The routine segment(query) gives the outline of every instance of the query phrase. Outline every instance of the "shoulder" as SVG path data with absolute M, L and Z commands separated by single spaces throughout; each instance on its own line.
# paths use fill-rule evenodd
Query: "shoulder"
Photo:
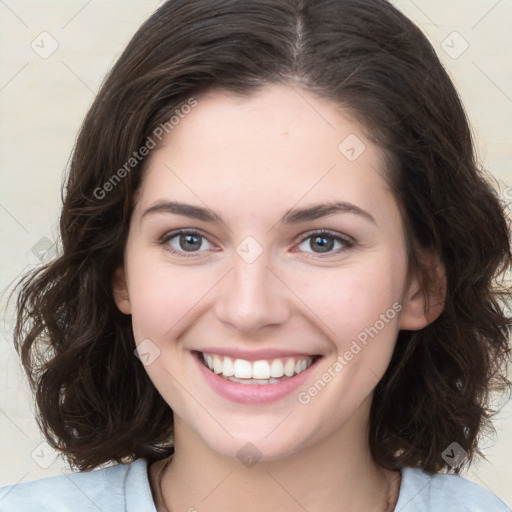
M 431 475 L 419 469 L 411 468 L 402 468 L 402 483 L 399 498 L 394 512 L 444 512 L 448 510 L 452 512 L 512 512 L 510 508 L 500 499 L 486 488 L 458 475 L 439 474 Z
M 0 489 L 0 512 L 32 512 L 36 510 L 40 512 L 80 512 L 104 510 L 111 512 L 136 512 L 156 512 L 149 483 L 147 469 L 147 461 L 142 458 L 130 464 L 122 464 L 94 471 L 74 473 L 44 478 L 30 482 L 16 484 L 7 486 Z

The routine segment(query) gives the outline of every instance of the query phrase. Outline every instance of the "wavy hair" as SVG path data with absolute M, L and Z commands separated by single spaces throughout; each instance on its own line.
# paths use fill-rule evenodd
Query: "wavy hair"
M 15 344 L 35 392 L 39 425 L 50 443 L 76 467 L 85 471 L 106 463 L 131 461 L 144 456 L 153 461 L 173 453 L 173 414 L 151 382 L 142 364 L 134 355 L 135 346 L 130 317 L 120 313 L 113 300 L 111 277 L 122 262 L 135 195 L 139 188 L 147 159 L 129 161 L 157 128 L 191 98 L 216 87 L 246 97 L 267 84 L 280 83 L 306 90 L 348 109 L 364 126 L 368 136 L 387 154 L 386 175 L 403 215 L 409 247 L 410 267 L 422 275 L 425 294 L 431 297 L 439 284 L 419 256 L 422 249 L 431 249 L 446 266 L 447 286 L 444 309 L 439 318 L 420 331 L 400 331 L 389 368 L 375 389 L 370 415 L 369 442 L 374 459 L 385 468 L 417 467 L 431 473 L 450 470 L 441 453 L 454 441 L 468 452 L 468 462 L 478 453 L 480 434 L 492 428 L 491 392 L 511 389 L 506 373 L 510 359 L 509 335 L 512 319 L 506 315 L 511 293 L 502 276 L 511 267 L 510 230 L 500 199 L 476 159 L 471 131 L 457 92 L 430 43 L 419 28 L 384 0 L 172 0 L 166 2 L 140 27 L 108 75 L 84 121 L 71 158 L 60 221 L 61 250 L 55 259 L 25 276 L 18 284 Z

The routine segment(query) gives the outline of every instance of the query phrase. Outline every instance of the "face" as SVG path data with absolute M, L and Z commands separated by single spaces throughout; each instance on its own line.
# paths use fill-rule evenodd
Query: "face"
M 198 104 L 169 133 L 162 146 L 151 153 L 131 221 L 123 266 L 114 278 L 114 296 L 121 311 L 132 316 L 134 336 L 150 379 L 174 412 L 178 425 L 184 425 L 216 453 L 233 458 L 248 441 L 255 444 L 264 459 L 272 460 L 314 445 L 340 431 L 363 408 L 368 408 L 374 388 L 388 366 L 399 329 L 419 329 L 426 325 L 416 279 L 409 279 L 406 245 L 399 209 L 384 177 L 384 153 L 364 136 L 363 129 L 329 101 L 283 86 L 271 85 L 247 99 L 217 90 L 198 98 Z

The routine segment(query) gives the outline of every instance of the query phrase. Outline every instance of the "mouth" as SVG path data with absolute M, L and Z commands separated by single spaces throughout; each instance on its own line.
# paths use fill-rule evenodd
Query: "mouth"
M 262 386 L 276 384 L 295 377 L 305 371 L 321 357 L 320 355 L 302 356 L 294 356 L 251 361 L 239 358 L 234 358 L 218 354 L 195 351 L 195 355 L 204 367 L 225 380 L 244 385 L 258 385 Z

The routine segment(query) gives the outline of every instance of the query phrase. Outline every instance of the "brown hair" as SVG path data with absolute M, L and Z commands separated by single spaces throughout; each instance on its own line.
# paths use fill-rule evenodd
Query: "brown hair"
M 109 461 L 127 461 L 142 457 L 157 459 L 172 453 L 173 414 L 151 382 L 136 356 L 130 317 L 120 313 L 113 300 L 110 277 L 122 261 L 135 194 L 142 180 L 145 159 L 131 168 L 111 187 L 103 187 L 180 105 L 214 87 L 246 96 L 267 84 L 280 82 L 305 89 L 349 109 L 364 124 L 368 136 L 390 157 L 387 174 L 404 217 L 410 248 L 410 265 L 424 277 L 425 294 L 437 284 L 419 259 L 419 249 L 430 248 L 444 262 L 447 275 L 446 303 L 440 317 L 421 331 L 400 331 L 390 366 L 376 388 L 370 418 L 370 446 L 376 462 L 391 469 L 409 465 L 434 473 L 449 468 L 440 454 L 455 441 L 473 458 L 481 431 L 491 426 L 490 391 L 511 385 L 505 377 L 510 352 L 508 339 L 511 323 L 505 312 L 511 293 L 499 280 L 511 264 L 509 227 L 497 196 L 476 163 L 472 139 L 465 113 L 450 79 L 422 31 L 385 0 L 170 0 L 160 7 L 136 33 L 106 79 L 81 128 L 71 162 L 60 223 L 62 247 L 58 258 L 21 279 L 15 342 L 35 392 L 41 427 L 51 445 L 64 453 L 73 465 L 86 471 Z

